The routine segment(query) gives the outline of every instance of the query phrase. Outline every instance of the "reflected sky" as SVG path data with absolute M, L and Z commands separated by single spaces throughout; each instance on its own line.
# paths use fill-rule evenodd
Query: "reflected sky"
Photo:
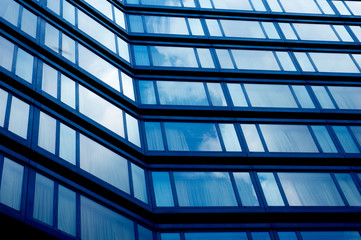
M 150 16 L 144 16 L 146 27 L 148 33 L 163 34 L 172 34 L 189 35 L 185 18 L 177 17 L 170 17 Z
M 151 45 L 150 49 L 153 61 L 153 65 L 155 66 L 176 67 L 183 67 L 198 68 L 198 66 L 194 50 L 193 48 L 179 47 L 152 46 Z

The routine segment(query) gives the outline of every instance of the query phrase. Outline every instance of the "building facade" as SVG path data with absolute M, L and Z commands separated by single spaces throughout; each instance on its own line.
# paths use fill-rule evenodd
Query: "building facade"
M 321 0 L 37 0 L 28 1 L 0 0 L 0 206 L 2 231 L 15 237 L 25 234 L 43 239 L 206 240 L 262 240 L 361 239 L 361 170 L 359 161 L 361 156 L 361 1 Z

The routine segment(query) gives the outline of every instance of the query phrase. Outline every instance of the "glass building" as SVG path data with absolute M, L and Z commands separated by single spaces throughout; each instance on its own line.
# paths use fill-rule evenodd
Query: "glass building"
M 312 240 L 319 239 L 356 240 L 361 239 L 361 126 L 361 1 L 325 0 L 121 0 L 0 0 L 0 212 L 3 234 L 34 236 L 43 239 L 200 240 Z

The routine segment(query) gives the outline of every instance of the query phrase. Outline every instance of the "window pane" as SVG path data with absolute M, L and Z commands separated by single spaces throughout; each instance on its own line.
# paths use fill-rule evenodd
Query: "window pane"
M 281 70 L 276 60 L 272 51 L 249 50 L 238 50 L 232 49 L 231 51 L 233 55 L 238 69 L 255 70 L 272 70 L 279 71 Z
M 4 127 L 5 118 L 6 110 L 7 105 L 8 93 L 0 88 L 0 127 Z
M 119 91 L 120 87 L 118 69 L 114 66 L 103 59 L 86 48 L 79 44 L 78 46 L 79 54 L 79 66 L 110 86 Z
M 13 96 L 12 98 L 10 114 L 9 123 L 9 128 L 8 126 L 9 131 L 10 131 L 14 133 L 25 139 L 27 138 L 28 126 L 30 107 L 27 103 L 24 102 Z
M 191 34 L 195 36 L 203 36 L 205 35 L 203 29 L 200 19 L 192 18 L 188 18 L 189 25 L 191 30 Z
M 225 150 L 228 151 L 242 151 L 241 148 L 236 132 L 233 124 L 219 124 L 219 126 L 224 144 L 225 146 Z
M 360 2 L 352 1 L 345 1 L 346 4 L 351 10 L 354 15 L 359 16 L 361 15 L 361 12 L 360 7 L 361 9 L 361 4 Z
M 161 233 L 161 240 L 180 240 L 180 236 L 179 233 Z
M 312 129 L 319 144 L 321 148 L 324 153 L 336 153 L 338 152 L 327 130 L 325 126 L 311 126 Z
M 126 118 L 127 136 L 128 141 L 138 146 L 139 147 L 141 146 L 140 141 L 140 137 L 138 121 L 137 119 L 128 114 L 125 114 Z
M 208 123 L 179 123 L 168 122 L 164 124 L 167 139 L 168 147 L 170 151 L 222 151 L 220 143 L 216 129 L 214 124 Z
M 277 50 L 276 54 L 281 65 L 284 71 L 296 71 L 296 69 L 292 60 L 288 52 L 283 52 L 285 51 L 279 52 Z
M 19 14 L 19 4 L 16 2 L 12 0 L 2 0 L 1 2 L 0 17 L 3 18 L 15 26 L 17 26 Z
M 61 92 L 60 99 L 62 102 L 75 109 L 75 97 L 76 93 L 75 82 L 69 78 L 64 75 L 61 75 Z
M 341 39 L 342 41 L 347 42 L 354 42 L 354 41 L 347 30 L 346 30 L 345 26 L 341 25 L 333 25 L 334 28 Z M 350 26 L 351 30 L 353 30 L 352 27 L 354 26 Z
M 353 87 L 333 86 L 328 86 L 328 88 L 333 97 L 337 104 L 340 109 L 361 109 L 361 87 Z
M 32 83 L 34 58 L 33 56 L 19 48 L 17 54 L 16 65 L 15 74 L 20 77 L 27 81 L 27 82 Z
M 125 73 L 121 72 L 121 77 L 123 90 L 123 94 L 132 100 L 135 101 L 134 90 L 133 83 L 133 79 Z
M 279 239 L 282 240 L 298 240 L 297 236 L 295 232 L 278 232 Z
M 338 37 L 337 36 L 333 30 L 330 25 L 324 24 L 309 24 L 297 23 L 293 23 L 293 26 L 296 30 L 301 40 L 320 41 L 339 41 Z
M 22 30 L 34 38 L 36 38 L 37 22 L 37 16 L 35 15 L 31 12 L 24 8 L 23 8 L 21 24 L 21 30 Z
M 124 29 L 126 29 L 125 20 L 125 13 L 124 15 L 123 11 L 119 10 L 118 8 L 114 7 L 114 10 L 115 20 L 118 25 Z
M 307 152 L 312 153 L 318 152 L 316 145 L 307 127 L 303 125 L 277 125 L 259 124 L 266 143 L 269 151 L 272 152 Z
M 156 100 L 154 88 L 153 81 L 145 81 L 139 80 L 138 83 L 139 84 L 140 98 L 142 104 L 156 104 Z
M 269 22 L 261 22 L 262 25 L 269 39 L 280 39 L 280 37 L 274 24 L 275 23 Z
M 66 58 L 72 62 L 75 63 L 75 57 L 76 59 L 75 52 L 75 41 L 71 38 L 64 34 L 62 34 L 62 56 Z
M 208 233 L 185 233 L 185 240 L 205 240 L 203 239 L 212 240 L 248 240 L 247 234 L 244 232 L 210 232 Z
M 211 55 L 210 50 L 205 48 L 197 48 L 197 51 L 201 67 L 204 68 L 215 68 L 212 56 Z
M 226 69 L 234 69 L 234 67 L 233 63 L 231 59 L 231 57 L 228 50 L 226 49 L 216 49 L 217 58 L 221 68 Z
M 150 65 L 148 53 L 147 46 L 145 46 L 133 45 L 134 52 L 134 56 L 136 65 L 143 66 L 148 66 Z
M 298 101 L 302 108 L 315 108 L 315 107 L 311 98 L 305 86 L 299 86 L 293 85 L 292 88 L 296 96 Z
M 153 16 L 144 16 L 146 27 L 148 33 L 161 34 L 172 34 L 189 35 L 189 34 L 185 18 L 179 17 L 173 17 Z
M 350 206 L 361 206 L 361 197 L 360 193 L 351 177 L 351 175 L 347 173 L 335 173 L 336 178 L 341 187 L 342 190 Z
M 81 225 L 81 233 L 82 239 L 88 240 L 105 239 L 117 239 L 120 235 L 122 238 L 122 240 L 135 240 L 134 231 L 134 223 L 128 219 L 113 211 L 85 197 L 81 196 L 80 201 L 81 211 Z
M 317 98 L 322 108 L 327 109 L 335 109 L 335 107 L 331 99 L 324 86 L 311 86 L 311 87 Z
M 278 23 L 284 35 L 287 40 L 298 40 L 298 39 L 290 23 Z
M 151 240 L 153 239 L 153 235 L 152 231 L 139 225 L 138 226 L 138 240 Z
M 294 52 L 294 54 L 302 70 L 302 71 L 307 72 L 315 72 L 315 70 L 306 53 L 302 52 Z
M 36 174 L 35 183 L 34 203 L 33 216 L 34 218 L 39 220 L 49 225 L 53 225 L 53 208 L 54 186 L 54 182 L 51 180 L 39 174 Z
M 361 127 L 359 126 L 350 126 L 351 130 L 353 133 L 356 139 L 361 146 Z
M 39 124 L 39 125 L 38 146 L 54 154 L 55 154 L 56 140 L 56 120 L 48 115 L 40 111 Z
M 349 240 L 351 239 L 356 240 L 360 240 L 361 238 L 359 233 L 355 231 L 323 231 L 321 232 L 301 232 L 302 239 L 305 240 Z
M 213 19 L 207 19 L 205 20 L 208 28 L 209 34 L 212 36 L 222 36 L 222 33 L 219 25 L 217 20 Z
M 112 7 L 111 3 L 105 0 L 85 0 L 85 1 L 97 10 L 103 14 L 110 19 L 113 20 Z
M 100 124 L 122 137 L 124 137 L 123 111 L 119 108 L 110 103 L 104 99 L 83 87 L 79 84 L 79 111 L 83 114 Z
M 63 18 L 73 25 L 75 25 L 75 7 L 67 1 L 65 0 L 63 2 Z
M 145 128 L 147 143 L 148 150 L 153 151 L 151 150 L 160 151 L 164 151 L 164 147 L 161 129 L 160 123 L 158 122 L 144 122 Z
M 157 81 L 157 85 L 160 103 L 160 104 L 171 105 L 190 105 L 207 106 L 209 105 L 203 83 L 201 82 L 186 82 L 164 81 Z
M 119 56 L 128 62 L 130 62 L 129 47 L 129 46 L 128 42 L 127 42 L 121 38 L 119 37 L 117 37 L 118 51 Z
M 322 53 L 310 52 L 309 54 L 316 66 L 319 72 L 329 72 L 350 73 L 359 73 L 359 71 L 354 63 L 351 58 L 350 55 L 342 53 Z
M 45 25 L 45 37 L 44 44 L 51 49 L 56 52 L 59 53 L 60 49 L 59 46 L 60 32 L 58 29 L 47 23 Z
M 173 196 L 170 181 L 169 173 L 167 172 L 152 172 L 153 185 L 154 189 L 155 199 L 157 208 L 158 207 L 170 207 L 174 206 Z
M 342 147 L 346 154 L 347 153 L 358 153 L 360 152 L 357 147 L 350 134 L 348 130 L 345 126 L 334 126 L 332 127 L 335 132 L 338 139 L 342 146 Z
M 42 90 L 44 91 L 55 98 L 57 98 L 58 80 L 58 71 L 48 65 L 44 63 L 43 62 L 42 77 Z
M 129 19 L 130 29 L 132 32 L 141 33 L 145 32 L 144 31 L 143 25 L 142 16 L 138 15 L 128 15 Z
M 246 140 L 247 145 L 250 152 L 264 152 L 264 148 L 262 143 L 255 125 L 253 124 L 241 124 L 241 126 L 244 136 Z
M 271 240 L 270 236 L 268 232 L 253 232 L 251 233 L 252 237 L 252 240 Z
M 298 108 L 298 107 L 290 90 L 288 85 L 281 85 L 259 84 L 244 84 L 246 91 L 252 107 L 268 107 L 291 108 Z
M 266 199 L 268 206 L 284 206 L 284 203 L 275 179 L 273 173 L 260 173 L 260 172 L 256 174 L 258 174 L 258 178 L 261 184 L 262 189 Z
M 66 125 L 60 123 L 59 152 L 59 157 L 65 160 L 74 165 L 76 164 L 76 131 Z
M 7 158 L 4 158 L 3 172 L 1 177 L 0 196 L 0 202 L 16 210 L 20 211 L 22 191 L 23 180 L 24 168 L 23 166 L 12 161 Z
M 220 9 L 239 10 L 253 10 L 248 0 L 236 0 L 238 1 L 230 0 L 213 0 L 214 6 L 216 9 Z
M 48 8 L 54 12 L 59 15 L 60 13 L 60 4 L 61 2 L 57 0 L 47 0 L 47 8 Z
M 233 175 L 236 183 L 237 189 L 241 199 L 242 205 L 243 206 L 259 206 L 259 204 L 257 196 L 251 179 L 249 173 L 245 172 L 234 172 Z
M 336 187 L 329 173 L 278 173 L 279 178 L 287 199 L 290 206 L 345 206 Z
M 129 184 L 128 167 L 127 160 L 117 154 L 85 136 L 80 133 L 80 167 L 86 171 L 92 174 L 110 184 L 126 192 L 126 193 L 130 193 Z
M 287 0 L 279 0 L 283 6 L 286 12 L 293 13 L 304 13 L 317 14 L 321 14 L 321 12 L 316 4 L 314 0 L 291 0 L 293 1 Z
M 0 36 L 0 52 L 3 54 L 0 54 L 0 65 L 9 71 L 11 71 L 13 58 L 14 48 L 14 44 L 11 43 L 11 42 Z
M 242 88 L 240 84 L 227 83 L 228 90 L 231 96 L 232 101 L 234 106 L 239 107 L 248 107 L 248 105 L 246 101 L 245 96 L 244 96 Z
M 197 62 L 193 48 L 179 47 L 151 46 L 150 49 L 152 56 L 153 64 L 154 66 L 175 67 L 183 67 L 198 68 L 198 66 Z
M 147 191 L 145 175 L 145 171 L 141 168 L 134 164 L 131 164 L 132 176 L 132 180 L 134 192 L 134 197 L 146 203 L 148 202 Z
M 174 172 L 174 177 L 177 193 L 179 204 L 181 206 L 237 206 L 236 199 L 233 190 L 230 178 L 228 173 L 220 172 Z
M 227 106 L 227 103 L 223 93 L 222 87 L 221 87 L 220 83 L 207 83 L 207 86 L 210 97 L 211 102 L 213 106 Z
M 76 227 L 77 223 L 76 218 L 76 193 L 60 185 L 59 186 L 58 212 L 58 229 L 67 233 L 73 236 L 77 235 L 76 234 Z
M 231 20 L 220 20 L 225 36 L 229 37 L 250 38 L 266 38 L 261 27 L 260 23 L 256 21 L 251 21 Z

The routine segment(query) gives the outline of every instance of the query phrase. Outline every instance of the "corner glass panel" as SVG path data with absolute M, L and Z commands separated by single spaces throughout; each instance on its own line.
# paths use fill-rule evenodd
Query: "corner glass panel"
M 166 122 L 164 125 L 167 138 L 168 147 L 170 151 L 222 151 L 220 143 L 216 129 L 215 124 L 209 123 L 197 123 Z
M 38 145 L 40 147 L 54 154 L 55 154 L 56 142 L 56 120 L 48 115 L 42 112 L 40 112 L 39 123 Z
M 282 85 L 260 84 L 244 84 L 245 89 L 252 107 L 262 107 L 285 108 L 298 108 L 297 104 L 290 90 L 288 85 Z
M 346 173 L 335 173 L 336 178 L 350 206 L 361 206 L 361 195 L 357 187 L 352 179 L 350 174 Z
M 262 143 L 255 125 L 253 124 L 241 124 L 242 131 L 246 140 L 247 145 L 250 152 L 264 152 L 264 148 Z
M 317 153 L 318 151 L 317 147 L 306 125 L 280 125 L 260 124 L 260 128 L 262 132 L 264 138 L 269 151 L 272 152 L 294 152 Z
M 8 129 L 12 132 L 25 139 L 27 139 L 28 127 L 29 116 L 30 108 L 29 104 L 26 103 L 13 96 L 12 98 L 11 105 L 10 116 L 9 121 L 9 125 Z
M 356 240 L 360 240 L 361 238 L 359 232 L 355 231 L 318 231 L 320 232 L 314 231 L 308 231 L 306 232 L 301 232 L 302 239 L 305 240 L 318 240 L 322 239 L 333 240 L 349 240 L 351 239 Z
M 125 73 L 121 72 L 121 76 L 123 92 L 124 95 L 134 101 L 135 101 L 134 90 L 133 83 L 133 79 Z
M 139 129 L 138 120 L 132 116 L 128 114 L 125 114 L 126 119 L 127 137 L 128 141 L 134 144 L 139 147 L 141 146 L 140 141 L 140 136 Z
M 248 172 L 234 172 L 233 175 L 236 183 L 237 189 L 241 199 L 242 206 L 259 206 L 259 202 L 253 185 L 252 181 Z
M 250 50 L 240 50 L 232 49 L 231 51 L 235 60 L 236 65 L 238 69 L 243 70 L 260 70 L 279 71 L 281 70 L 278 64 L 272 51 Z
M 146 203 L 148 203 L 147 189 L 145 176 L 145 172 L 143 169 L 132 163 L 131 166 L 132 176 L 132 180 L 134 193 L 134 197 Z
M 173 197 L 169 174 L 168 172 L 152 172 L 153 185 L 154 189 L 155 199 L 157 208 L 158 207 L 173 207 L 174 205 Z
M 130 31 L 136 33 L 144 33 L 144 29 L 143 25 L 142 16 L 138 15 L 128 15 L 130 27 Z
M 112 8 L 114 9 L 115 21 L 121 28 L 126 29 L 125 20 L 126 17 L 124 13 L 116 7 Z
M 150 62 L 148 52 L 147 46 L 145 46 L 133 45 L 134 55 L 135 60 L 135 64 L 141 66 L 150 66 Z
M 3 170 L 1 178 L 0 193 L 0 203 L 1 203 L 16 210 L 20 211 L 22 194 L 24 167 L 21 165 L 5 157 L 4 160 Z
M 347 153 L 360 153 L 360 152 L 352 138 L 348 130 L 345 126 L 334 126 L 332 127 L 335 132 L 338 139 L 341 144 L 342 147 L 346 154 Z
M 278 173 L 279 178 L 287 199 L 290 206 L 344 206 L 343 201 L 329 173 L 282 173 Z
M 154 66 L 167 67 L 181 67 L 198 68 L 198 65 L 195 54 L 194 49 L 189 47 L 180 47 L 158 46 L 150 46 L 150 51 L 152 56 L 153 64 Z
M 77 224 L 76 215 L 76 193 L 73 191 L 60 185 L 59 184 L 58 192 L 59 190 L 58 197 L 58 223 L 57 225 L 58 229 L 71 235 L 74 236 L 76 235 L 76 228 Z
M 25 80 L 30 83 L 32 83 L 33 73 L 34 57 L 28 53 L 19 48 L 18 49 L 16 63 L 16 65 L 15 74 Z
M 236 151 L 238 152 L 242 151 L 241 148 L 235 129 L 233 124 L 219 124 L 220 131 L 222 136 L 223 142 L 225 146 L 225 150 L 228 152 L 232 152 Z
M 206 93 L 202 82 L 186 82 L 164 81 L 157 81 L 157 88 L 159 96 L 160 104 L 165 105 L 178 105 L 199 106 L 209 106 Z
M 9 71 L 13 70 L 12 69 L 12 65 L 14 52 L 14 44 L 4 38 L 0 36 L 0 52 L 3 54 L 0 54 L 0 66 L 4 68 Z
M 237 206 L 237 203 L 228 172 L 174 172 L 174 178 L 179 204 L 181 207 L 194 206 L 204 207 L 207 206 Z
M 43 176 L 37 173 L 35 179 L 35 188 L 34 199 L 33 218 L 37 219 L 49 225 L 53 225 L 53 216 L 54 194 L 54 182 L 46 177 Z
M 120 236 L 122 236 L 122 240 L 135 240 L 134 225 L 132 221 L 117 213 L 85 197 L 81 196 L 80 201 L 80 219 L 81 233 L 82 239 L 88 240 L 105 239 L 116 239 Z M 107 226 L 106 228 L 102 226 Z
M 120 37 L 116 37 L 117 40 L 119 56 L 125 60 L 129 63 L 130 61 L 129 49 L 129 45 L 128 42 L 127 42 L 121 38 Z
M 145 127 L 145 131 L 146 135 L 147 143 L 148 150 L 153 151 L 164 151 L 164 145 L 162 136 L 161 127 L 159 122 L 146 122 L 144 123 Z
M 129 180 L 128 169 L 128 165 L 127 160 L 105 147 L 92 140 L 84 135 L 80 134 L 80 168 L 88 172 L 110 184 L 129 194 L 130 193 Z
M 320 146 L 322 150 L 322 152 L 327 153 L 336 153 L 338 152 L 327 130 L 325 126 L 311 126 L 311 127 Z
M 211 102 L 213 106 L 227 106 L 227 103 L 220 83 L 207 83 L 207 86 L 210 97 Z
M 268 207 L 269 206 L 283 206 L 285 205 L 275 179 L 273 173 L 269 173 L 265 172 L 265 173 L 260 172 L 258 173 L 257 173 L 259 181 L 260 181 L 263 192 L 267 202 Z
M 60 127 L 59 146 L 59 157 L 65 160 L 74 165 L 76 164 L 76 131 L 66 125 L 60 123 Z

